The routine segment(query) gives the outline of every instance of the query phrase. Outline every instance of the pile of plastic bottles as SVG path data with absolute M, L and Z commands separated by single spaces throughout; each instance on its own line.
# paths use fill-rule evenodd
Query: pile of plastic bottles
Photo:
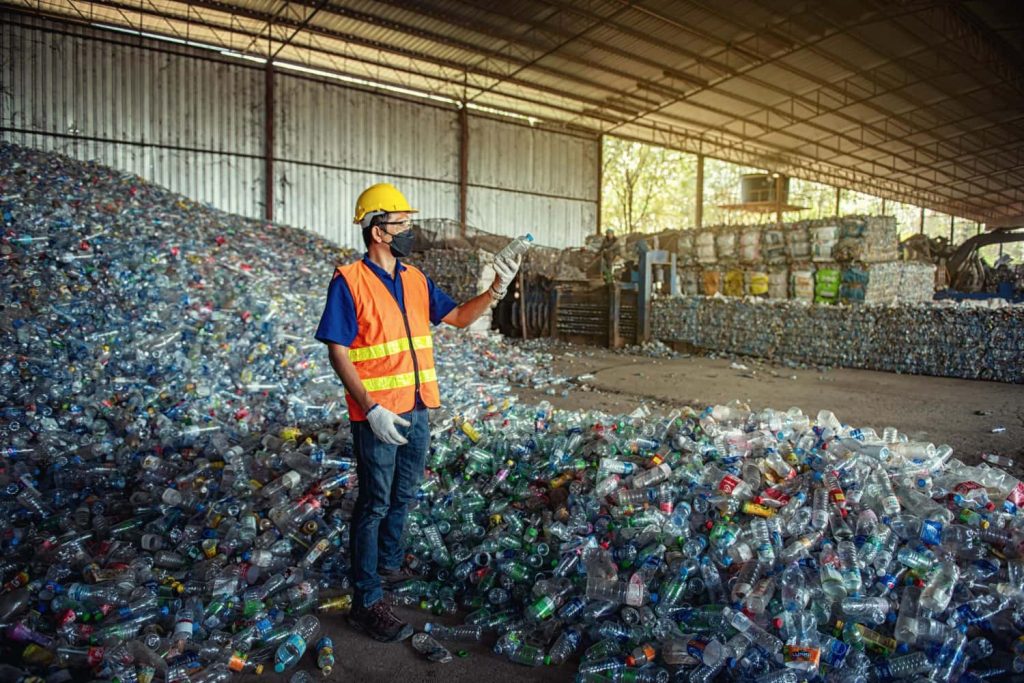
M 336 664 L 325 615 L 346 610 L 348 523 L 356 482 L 338 388 L 312 335 L 336 255 L 328 244 L 304 233 L 222 214 L 105 168 L 0 144 L 0 215 L 3 219 L 0 396 L 0 680 L 25 680 L 26 672 L 60 683 L 78 674 L 131 683 L 213 683 L 272 668 L 306 682 L 313 664 L 328 673 Z M 431 623 L 412 645 L 434 662 L 448 661 L 447 642 L 478 640 L 518 664 L 576 667 L 581 681 L 756 680 L 886 681 L 907 678 L 975 681 L 1024 669 L 1023 485 L 998 468 L 955 461 L 949 448 L 909 440 L 895 430 L 854 429 L 823 410 L 813 421 L 798 410 L 752 412 L 735 404 L 654 417 L 569 412 L 516 404 L 510 386 L 556 381 L 542 355 L 489 338 L 438 333 L 436 354 L 447 408 L 434 414 L 428 470 L 408 526 L 408 561 L 423 577 L 398 586 L 388 599 L 444 615 L 466 612 L 461 627 Z
M 1024 305 L 992 309 L 941 302 L 923 303 L 868 304 L 855 306 L 815 306 L 804 302 L 692 296 L 655 299 L 652 308 L 652 333 L 660 339 L 682 342 L 711 351 L 832 366 L 1019 383 L 1024 383 Z
M 812 420 L 797 410 L 751 412 L 733 404 L 651 420 L 552 412 L 547 406 L 468 413 L 435 442 L 422 504 L 413 514 L 410 550 L 432 579 L 399 586 L 394 600 L 448 614 L 459 608 L 471 610 L 464 627 L 428 629 L 435 639 L 496 639 L 495 651 L 522 665 L 558 664 L 580 654 L 579 680 L 708 681 L 720 676 L 734 680 L 797 681 L 821 676 L 837 682 L 931 677 L 934 681 L 972 680 L 1024 669 L 1024 560 L 1024 525 L 1017 509 L 1024 501 L 1024 485 L 1001 470 L 984 465 L 971 467 L 951 458 L 950 447 L 911 441 L 890 427 L 880 434 L 843 425 L 827 410 Z

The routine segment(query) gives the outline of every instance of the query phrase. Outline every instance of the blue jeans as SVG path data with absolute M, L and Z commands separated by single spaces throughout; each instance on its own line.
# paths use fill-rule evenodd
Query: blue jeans
M 394 570 L 401 567 L 405 552 L 400 543 L 405 524 L 408 506 L 415 498 L 423 477 L 430 436 L 427 410 L 422 408 L 400 415 L 411 423 L 410 427 L 396 427 L 409 443 L 399 446 L 389 445 L 378 441 L 367 421 L 351 422 L 354 451 L 357 460 L 358 494 L 351 521 L 350 542 L 351 578 L 354 589 L 354 603 L 369 607 L 384 597 L 378 569 Z

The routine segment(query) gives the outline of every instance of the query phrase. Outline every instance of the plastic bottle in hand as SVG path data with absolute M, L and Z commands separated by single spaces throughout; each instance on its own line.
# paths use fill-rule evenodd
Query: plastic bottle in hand
M 278 647 L 275 654 L 275 671 L 279 673 L 295 665 L 305 653 L 308 643 L 314 639 L 320 630 L 320 622 L 315 616 L 307 614 L 300 618 L 284 641 Z
M 495 259 L 504 258 L 513 258 L 521 256 L 527 252 L 532 245 L 534 239 L 531 233 L 516 238 L 511 241 L 495 255 Z

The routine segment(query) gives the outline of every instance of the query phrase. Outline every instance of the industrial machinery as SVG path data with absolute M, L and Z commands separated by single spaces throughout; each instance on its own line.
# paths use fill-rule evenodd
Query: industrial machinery
M 901 245 L 905 258 L 933 262 L 939 269 L 938 280 L 949 288 L 938 293 L 936 298 L 975 298 L 1000 297 L 1009 300 L 1020 300 L 1024 295 L 1024 282 L 1019 281 L 1020 275 L 1008 266 L 997 267 L 983 263 L 978 250 L 986 246 L 1024 241 L 1024 228 L 1007 228 L 994 230 L 967 239 L 958 246 L 954 246 L 944 237 L 929 237 L 922 234 L 913 236 L 903 241 Z M 1016 271 L 1022 267 L 1018 263 Z
M 515 290 L 495 310 L 495 325 L 507 336 L 526 338 L 549 336 L 567 340 L 616 348 L 646 342 L 651 336 L 650 304 L 653 297 L 659 294 L 679 294 L 679 285 L 676 273 L 676 255 L 666 250 L 636 249 L 637 262 L 625 274 L 629 280 L 608 283 L 598 280 L 561 280 L 528 273 L 517 279 Z

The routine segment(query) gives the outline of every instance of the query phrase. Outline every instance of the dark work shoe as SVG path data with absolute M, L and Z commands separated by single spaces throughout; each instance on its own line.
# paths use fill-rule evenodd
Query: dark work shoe
M 376 640 L 382 642 L 395 642 L 403 640 L 411 636 L 414 628 L 395 616 L 390 606 L 384 600 L 380 600 L 368 608 L 354 605 L 348 617 L 349 624 L 354 628 L 365 633 Z
M 385 585 L 389 587 L 402 583 L 406 581 L 422 579 L 423 575 L 404 565 L 397 569 L 379 569 L 378 574 Z

